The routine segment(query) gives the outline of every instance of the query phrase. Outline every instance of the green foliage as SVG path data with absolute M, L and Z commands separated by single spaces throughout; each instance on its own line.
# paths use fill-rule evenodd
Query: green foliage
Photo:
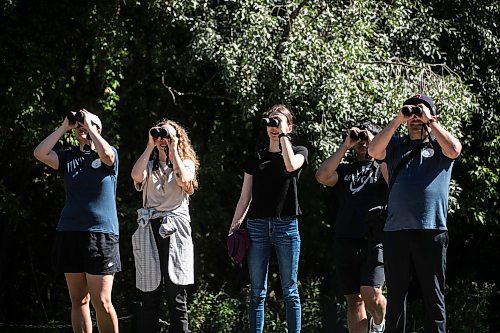
M 487 332 L 492 332 L 490 324 L 492 318 L 488 318 L 493 298 L 497 296 L 498 291 L 495 285 L 490 283 L 478 283 L 465 278 L 454 282 L 454 286 L 448 286 L 446 294 L 447 326 L 447 331 L 452 332 L 474 333 Z M 424 332 L 424 323 L 425 311 L 422 299 L 418 298 L 410 302 L 408 307 L 409 315 L 407 325 L 411 333 Z
M 322 282 L 322 279 L 318 277 L 312 277 L 308 279 L 305 279 L 301 285 L 301 294 L 302 316 L 302 327 L 304 332 L 318 332 L 322 327 L 322 317 L 320 304 L 320 300 L 321 294 L 320 290 Z
M 242 316 L 245 312 L 246 304 L 242 304 L 242 300 L 232 298 L 222 290 L 215 294 L 210 292 L 206 284 L 201 284 L 189 305 L 189 309 L 190 329 L 196 332 L 238 332 L 240 328 L 246 320 L 246 316 Z
M 448 325 L 449 332 L 469 332 L 473 333 L 486 332 L 491 332 L 489 322 L 489 310 L 492 305 L 492 301 L 494 297 L 498 297 L 498 290 L 494 284 L 490 283 L 479 283 L 472 281 L 463 279 L 456 282 L 449 290 L 447 296 L 449 300 L 447 306 L 449 316 Z
M 456 135 L 461 136 L 458 125 L 478 108 L 474 98 L 459 78 L 444 66 L 433 66 L 412 58 L 404 62 L 397 61 L 403 33 L 411 31 L 414 45 L 417 40 L 431 56 L 437 49 L 438 34 L 447 26 L 435 20 L 423 25 L 422 19 L 428 10 L 424 7 L 413 8 L 413 2 L 407 1 L 385 4 L 369 1 L 357 1 L 348 5 L 327 1 L 289 1 L 281 8 L 283 15 L 272 15 L 275 4 L 271 1 L 225 2 L 212 7 L 206 2 L 198 7 L 199 1 L 173 1 L 171 8 L 186 13 L 179 19 L 189 24 L 195 35 L 191 47 L 200 60 L 216 64 L 227 87 L 234 94 L 244 116 L 251 117 L 279 100 L 290 104 L 300 122 L 299 132 L 319 151 L 315 158 L 323 158 L 342 142 L 342 134 L 353 124 L 363 119 L 372 119 L 384 125 L 390 119 L 404 99 L 420 89 L 433 96 L 442 115 L 440 121 Z
M 214 292 L 206 283 L 202 283 L 198 288 L 189 305 L 189 317 L 191 330 L 198 332 L 240 332 L 248 329 L 248 314 L 247 307 L 249 291 L 248 286 L 238 293 L 237 298 L 231 297 L 226 290 L 227 286 L 222 286 L 219 290 Z M 321 283 L 320 279 L 314 277 L 301 282 L 299 288 L 301 294 L 302 314 L 302 324 L 304 332 L 317 332 L 322 326 L 321 322 L 322 318 L 319 301 L 320 295 L 320 287 Z M 277 295 L 276 290 L 270 289 L 268 295 L 265 308 L 265 332 L 282 332 L 286 331 L 285 308 L 283 299 Z M 276 285 L 280 281 L 273 281 L 277 274 L 273 274 L 272 280 L 270 286 Z

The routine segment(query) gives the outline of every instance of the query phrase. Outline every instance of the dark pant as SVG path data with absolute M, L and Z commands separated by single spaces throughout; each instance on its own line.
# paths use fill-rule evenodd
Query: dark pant
M 351 295 L 360 293 L 360 286 L 368 286 L 377 288 L 381 288 L 385 282 L 383 255 L 383 247 L 381 242 L 360 238 L 335 238 L 334 249 L 337 258 L 336 265 L 337 285 L 341 295 Z
M 412 266 L 421 288 L 425 310 L 425 318 L 424 325 L 425 333 L 446 333 L 446 316 L 444 294 L 446 259 L 446 253 L 448 245 L 448 231 L 434 230 L 402 230 L 398 231 L 384 232 L 384 257 L 387 288 L 387 296 L 386 333 L 404 333 L 406 322 L 406 301 L 411 276 Z
M 166 297 L 170 318 L 170 325 L 169 332 L 173 333 L 180 332 L 189 332 L 188 327 L 187 300 L 187 294 L 185 286 L 176 285 L 172 283 L 168 275 L 168 269 L 169 237 L 163 239 L 159 234 L 159 230 L 161 219 L 156 219 L 150 221 L 158 250 L 160 259 L 162 278 L 163 283 L 154 291 L 142 293 L 142 302 L 140 328 L 140 333 L 153 333 L 160 332 L 159 320 L 160 316 L 160 310 L 162 302 L 162 285 L 165 286 L 167 297 Z

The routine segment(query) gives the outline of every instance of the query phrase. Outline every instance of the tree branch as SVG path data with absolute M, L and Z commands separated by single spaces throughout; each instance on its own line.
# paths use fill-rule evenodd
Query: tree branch
M 282 48 L 282 44 L 287 40 L 291 30 L 292 30 L 292 25 L 293 21 L 298 15 L 301 9 L 305 6 L 308 1 L 309 0 L 303 0 L 297 7 L 288 17 L 288 23 L 286 27 L 283 31 L 281 38 L 275 49 L 275 59 L 280 59 L 280 52 Z
M 415 68 L 434 67 L 441 67 L 441 68 L 446 70 L 449 74 L 453 74 L 454 75 L 459 76 L 456 72 L 451 69 L 446 63 L 435 64 L 425 63 L 421 65 L 417 65 L 405 63 L 398 61 L 392 61 L 388 60 L 390 61 L 357 61 L 354 63 L 365 64 L 378 64 L 382 65 L 399 66 Z
M 196 92 L 183 92 L 179 91 L 172 87 L 165 84 L 165 76 L 166 75 L 162 74 L 162 85 L 168 90 L 172 97 L 174 104 L 176 104 L 176 96 L 192 96 L 207 99 L 213 99 L 211 100 L 217 99 L 224 100 L 232 102 L 235 102 L 235 99 L 227 96 L 217 95 L 206 95 Z

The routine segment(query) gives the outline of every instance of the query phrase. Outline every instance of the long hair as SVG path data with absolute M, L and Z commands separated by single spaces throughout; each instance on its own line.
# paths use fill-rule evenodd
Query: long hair
M 183 160 L 188 159 L 194 162 L 195 168 L 195 174 L 190 186 L 193 190 L 198 188 L 198 182 L 197 175 L 198 171 L 199 163 L 196 153 L 193 148 L 190 140 L 185 129 L 177 123 L 171 120 L 163 119 L 154 126 L 160 127 L 164 125 L 169 125 L 173 127 L 176 131 L 176 135 L 179 140 L 178 143 L 178 149 L 180 157 Z M 157 153 L 157 147 L 153 153 L 153 154 Z

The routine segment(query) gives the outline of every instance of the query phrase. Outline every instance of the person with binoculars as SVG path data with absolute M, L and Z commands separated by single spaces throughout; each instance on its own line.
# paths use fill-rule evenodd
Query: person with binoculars
M 187 295 L 186 286 L 194 283 L 194 259 L 189 210 L 189 198 L 197 187 L 196 171 L 198 166 L 197 157 L 186 132 L 179 124 L 170 120 L 163 120 L 149 130 L 146 148 L 133 167 L 131 176 L 138 191 L 142 191 L 143 205 L 138 211 L 138 227 L 132 238 L 136 271 L 136 286 L 142 293 L 142 303 L 140 319 L 140 332 L 160 332 L 159 320 L 163 285 L 166 290 L 170 322 L 169 332 L 189 332 L 188 326 Z
M 52 168 L 61 172 L 63 176 L 66 199 L 56 230 L 55 243 L 53 251 L 53 262 L 55 270 L 65 275 L 71 301 L 71 319 L 73 332 L 92 332 L 92 323 L 90 309 L 90 301 L 94 307 L 100 332 L 118 332 L 118 319 L 111 300 L 111 293 L 115 273 L 121 270 L 119 247 L 119 231 L 116 204 L 116 190 L 118 170 L 118 152 L 101 135 L 102 123 L 96 115 L 83 109 L 77 112 L 70 112 L 60 127 L 42 141 L 34 151 L 34 155 L 38 160 Z M 71 149 L 53 150 L 59 139 L 69 130 L 74 130 L 79 146 Z M 78 113 L 78 119 L 74 118 Z
M 301 213 L 298 200 L 297 186 L 301 171 L 307 163 L 308 149 L 302 146 L 293 146 L 290 137 L 293 127 L 292 114 L 285 105 L 275 105 L 269 110 L 265 121 L 268 144 L 254 156 L 248 159 L 244 168 L 244 178 L 240 196 L 229 230 L 230 235 L 238 229 L 247 216 L 247 228 L 251 243 L 248 254 L 248 266 L 251 284 L 249 306 L 249 316 L 250 332 L 262 332 L 264 325 L 264 305 L 267 294 L 267 280 L 269 259 L 273 245 L 276 252 L 283 295 L 286 305 L 286 317 L 288 332 L 301 332 L 301 306 L 297 283 L 297 277 L 301 242 L 298 227 L 298 217 Z
M 322 164 L 316 173 L 316 179 L 322 184 L 333 188 L 337 202 L 334 251 L 337 259 L 336 273 L 339 290 L 345 297 L 347 301 L 347 325 L 350 333 L 365 333 L 369 328 L 369 333 L 384 332 L 386 300 L 382 293 L 382 287 L 385 281 L 382 243 L 381 236 L 383 224 L 376 208 L 385 206 L 387 187 L 387 169 L 386 164 L 377 162 L 368 153 L 368 148 L 375 134 L 380 131 L 379 126 L 366 122 L 350 129 L 342 145 L 326 160 Z M 341 163 L 347 153 L 351 148 L 355 154 L 355 161 L 347 163 Z M 371 314 L 371 319 L 368 323 L 366 310 Z
M 445 285 L 446 255 L 448 244 L 448 237 L 446 221 L 448 205 L 448 193 L 454 160 L 460 155 L 462 147 L 459 141 L 438 123 L 436 109 L 431 98 L 420 93 L 404 101 L 403 107 L 388 125 L 374 137 L 368 149 L 369 154 L 379 160 L 385 160 L 388 166 L 390 183 L 393 185 L 388 197 L 388 216 L 384 229 L 383 242 L 388 304 L 386 318 L 386 333 L 406 332 L 406 299 L 412 271 L 418 280 L 422 293 L 425 311 L 424 331 L 446 333 L 446 317 L 444 293 Z M 408 134 L 402 137 L 394 136 L 395 130 L 404 123 L 407 125 Z

